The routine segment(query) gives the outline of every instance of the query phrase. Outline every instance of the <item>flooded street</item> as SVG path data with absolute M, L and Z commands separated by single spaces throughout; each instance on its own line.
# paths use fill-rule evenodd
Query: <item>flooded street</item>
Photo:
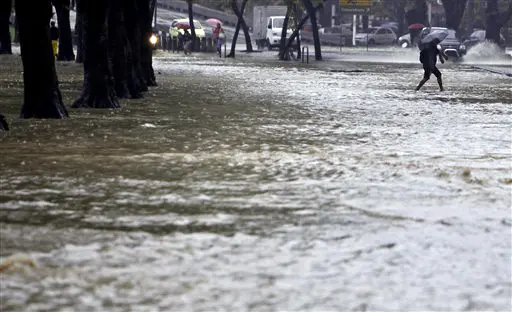
M 120 110 L 70 110 L 70 120 L 16 120 L 21 103 L 1 106 L 13 130 L 0 138 L 0 262 L 13 261 L 16 266 L 1 273 L 1 311 L 214 311 L 481 310 L 510 311 L 511 296 L 512 78 L 454 63 L 441 66 L 447 92 L 439 92 L 434 78 L 419 92 L 412 91 L 423 75 L 417 63 L 373 62 L 339 59 L 307 66 L 294 63 L 264 62 L 265 55 L 231 60 L 198 55 L 187 57 L 162 53 L 153 61 L 159 84 L 143 101 L 124 101 Z M 68 108 L 76 94 L 77 78 L 69 74 L 60 80 Z M 21 97 L 22 87 L 0 77 L 0 89 L 11 97 Z

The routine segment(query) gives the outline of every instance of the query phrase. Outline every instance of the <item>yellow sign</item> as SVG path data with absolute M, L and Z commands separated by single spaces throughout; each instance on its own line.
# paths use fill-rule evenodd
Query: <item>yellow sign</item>
M 343 7 L 362 8 L 370 8 L 372 3 L 372 0 L 339 0 L 340 2 L 340 6 Z

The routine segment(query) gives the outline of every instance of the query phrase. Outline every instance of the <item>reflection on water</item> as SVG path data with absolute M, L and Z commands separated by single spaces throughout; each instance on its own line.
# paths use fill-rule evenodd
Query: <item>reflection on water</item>
M 63 121 L 13 119 L 18 108 L 13 104 L 6 109 L 14 130 L 2 140 L 0 164 L 0 254 L 4 263 L 16 263 L 2 268 L 1 299 L 4 311 L 79 310 L 230 310 L 510 310 L 511 204 L 510 192 L 511 152 L 510 122 L 512 93 L 509 78 L 452 64 L 443 69 L 448 92 L 438 93 L 433 81 L 421 92 L 412 91 L 423 72 L 415 65 L 353 63 L 362 73 L 331 72 L 332 66 L 346 66 L 330 62 L 311 69 L 279 64 L 263 65 L 248 58 L 245 62 L 179 56 L 157 58 L 155 66 L 160 84 L 146 100 L 125 102 L 122 109 L 114 111 L 72 110 L 73 118 Z M 73 98 L 72 78 L 62 80 L 64 97 Z

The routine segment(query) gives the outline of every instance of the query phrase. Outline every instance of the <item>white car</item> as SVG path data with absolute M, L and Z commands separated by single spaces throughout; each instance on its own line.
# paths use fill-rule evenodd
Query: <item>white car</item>
M 397 39 L 397 35 L 391 28 L 387 27 L 379 27 L 375 28 L 369 28 L 367 33 L 356 33 L 356 45 L 372 45 L 376 44 L 383 45 L 391 45 L 395 43 Z

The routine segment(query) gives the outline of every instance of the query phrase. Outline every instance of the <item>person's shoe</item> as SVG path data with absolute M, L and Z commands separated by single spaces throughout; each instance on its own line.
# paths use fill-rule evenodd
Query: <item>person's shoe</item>
M 440 91 L 442 92 L 445 91 L 443 87 L 440 87 Z

